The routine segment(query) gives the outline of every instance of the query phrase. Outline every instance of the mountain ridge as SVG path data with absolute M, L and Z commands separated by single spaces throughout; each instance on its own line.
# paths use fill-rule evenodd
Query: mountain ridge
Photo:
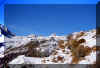
M 5 36 L 10 38 L 11 37 L 15 36 L 5 25 L 1 24 L 0 25 L 0 34 L 4 35 Z

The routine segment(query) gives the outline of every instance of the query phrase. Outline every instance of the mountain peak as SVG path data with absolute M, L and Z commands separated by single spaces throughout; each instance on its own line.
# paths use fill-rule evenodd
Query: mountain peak
M 9 30 L 8 29 L 5 25 L 1 24 L 0 25 L 0 35 L 4 35 L 4 36 L 9 37 L 16 36 Z

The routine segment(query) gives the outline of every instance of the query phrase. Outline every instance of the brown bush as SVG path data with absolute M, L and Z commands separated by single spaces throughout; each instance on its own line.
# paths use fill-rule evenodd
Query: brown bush
M 92 48 L 91 48 L 87 46 L 83 49 L 85 49 L 85 54 L 86 52 L 85 56 L 89 55 L 92 51 Z
M 85 43 L 87 41 L 85 39 L 81 39 L 77 42 L 80 43 Z
M 57 53 L 59 52 L 55 51 L 51 54 L 53 55 L 57 55 Z
M 44 63 L 46 63 L 46 60 L 44 59 L 41 61 Z
M 72 39 L 68 40 L 68 41 L 67 45 L 69 49 L 70 49 L 72 53 L 72 58 L 73 56 L 72 61 L 72 63 L 77 63 L 81 60 L 83 60 L 85 56 L 89 55 L 91 51 L 91 48 L 87 47 L 83 47 L 85 46 L 80 44 L 83 43 L 87 42 L 86 41 L 85 39 L 81 39 L 79 40 L 75 39 Z M 79 36 L 81 36 L 85 33 L 83 33 Z
M 64 49 L 65 49 L 65 46 L 63 45 L 59 45 L 59 48 Z
M 36 48 L 40 47 L 39 46 L 39 45 L 38 41 L 32 41 L 30 42 L 25 46 L 28 47 L 28 51 L 26 55 L 26 56 L 33 57 L 39 57 L 39 50 L 38 52 Z
M 61 39 L 58 43 L 59 48 L 64 49 L 65 47 L 63 39 L 62 41 Z
M 81 33 L 77 34 L 76 38 L 78 38 L 84 35 L 86 33 L 82 32 L 79 32 Z
M 63 49 L 62 52 L 65 52 L 65 49 Z
M 96 46 L 91 49 L 94 51 L 96 51 Z
M 72 60 L 72 64 L 77 64 L 79 62 L 79 58 L 73 56 Z
M 73 35 L 71 34 L 70 33 L 67 37 L 68 41 L 69 40 L 73 39 Z
M 95 35 L 91 38 L 95 38 L 96 40 L 96 35 Z
M 63 57 L 59 56 L 57 58 L 58 61 L 62 61 L 63 59 Z
M 58 62 L 55 57 L 52 59 L 52 63 L 53 62 L 57 63 Z
M 83 45 L 78 46 L 80 47 L 74 48 L 72 50 L 72 57 L 73 55 L 72 63 L 77 63 L 81 60 L 85 58 L 84 57 L 90 54 L 91 50 L 92 49 L 88 47 L 84 47 Z
M 95 51 L 100 51 L 100 46 L 96 46 L 96 44 L 93 48 L 92 46 L 92 50 Z
M 61 40 L 57 43 L 62 44 L 64 44 L 64 42 L 65 41 Z
M 47 41 L 48 40 L 44 40 L 40 41 L 40 44 L 46 43 Z
M 66 48 L 69 44 L 67 43 L 65 43 Z
M 79 46 L 79 44 L 77 40 L 75 39 L 71 40 L 70 41 L 69 39 L 68 44 L 71 48 L 75 48 Z

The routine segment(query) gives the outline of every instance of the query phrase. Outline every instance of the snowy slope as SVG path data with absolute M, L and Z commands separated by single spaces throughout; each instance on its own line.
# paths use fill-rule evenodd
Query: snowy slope
M 44 40 L 49 40 L 53 37 L 55 37 L 53 38 L 57 41 L 62 40 L 66 40 L 66 37 L 65 36 L 48 36 L 50 37 L 46 36 L 45 37 L 41 36 L 37 36 L 37 38 L 35 35 L 31 34 L 32 35 L 24 36 L 15 36 L 11 38 L 5 37 L 5 42 L 6 48 L 10 48 L 9 47 L 13 48 L 17 47 L 22 46 L 30 42 L 31 41 L 39 40 L 38 41 L 40 42 Z M 46 44 L 50 43 L 49 41 L 48 43 L 44 43 Z
M 72 33 L 72 38 L 77 41 L 82 40 L 83 38 L 83 42 L 85 39 L 85 42 L 82 43 L 78 46 L 80 47 L 84 47 L 85 50 L 85 47 L 91 50 L 90 51 L 90 52 L 80 60 L 77 63 L 73 62 L 75 63 L 71 62 L 73 61 L 73 52 L 72 54 L 70 47 L 69 49 L 70 44 L 68 44 L 68 40 L 67 36 L 58 36 L 54 35 L 48 36 L 37 36 L 33 35 L 23 36 L 16 36 L 11 38 L 7 38 L 6 36 L 5 42 L 6 46 L 6 51 L 5 49 L 6 55 L 11 54 L 19 54 L 13 59 L 11 60 L 13 61 L 9 61 L 9 64 L 60 64 L 58 63 L 62 64 L 94 64 L 96 61 L 96 53 L 95 49 L 96 43 L 96 30 L 91 30 L 86 32 L 80 31 L 82 32 L 76 32 Z M 60 40 L 61 42 L 59 45 Z M 33 47 L 35 46 L 36 48 Z M 21 53 L 23 54 L 20 54 Z
M 11 37 L 15 36 L 5 25 L 1 24 L 0 25 L 0 30 L 1 34 L 5 36 L 10 38 Z
M 0 58 L 4 56 L 4 46 L 5 48 L 4 41 L 5 43 L 4 37 L 6 37 L 10 38 L 14 36 L 15 36 L 12 32 L 8 30 L 8 29 L 5 25 L 1 24 L 0 25 Z
M 0 58 L 5 56 L 3 55 L 4 51 L 4 47 L 3 45 L 4 39 L 4 35 L 2 35 L 1 30 L 0 28 Z
M 0 32 L 0 43 L 3 43 L 4 41 L 4 35 L 1 34 L 1 29 Z
M 12 64 L 94 64 L 96 61 L 96 30 L 91 30 L 86 32 L 86 31 L 75 32 L 70 35 L 66 36 L 57 36 L 54 34 L 53 34 L 49 36 L 37 36 L 33 34 L 26 36 L 16 36 L 11 32 L 3 25 L 0 25 L 0 57 L 4 58 L 4 51 L 5 53 L 5 57 L 9 60 L 6 60 L 7 63 Z M 4 44 L 5 46 L 5 51 L 4 48 Z M 69 36 L 70 38 L 70 39 L 68 38 Z

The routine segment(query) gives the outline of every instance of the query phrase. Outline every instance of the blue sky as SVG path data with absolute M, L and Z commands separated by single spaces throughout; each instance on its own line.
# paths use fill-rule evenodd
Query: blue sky
M 95 4 L 100 0 L 0 0 L 0 24 L 4 24 L 4 5 L 7 4 Z
M 52 33 L 56 33 L 58 34 L 63 33 L 65 34 L 70 33 L 75 31 L 86 30 L 92 29 L 96 27 L 96 6 L 94 5 L 66 5 L 62 4 L 58 5 L 53 4 L 49 5 L 43 5 L 37 4 L 39 5 L 7 5 L 5 11 L 6 9 L 5 14 L 5 23 L 8 27 L 8 28 L 14 32 L 18 35 L 23 35 L 24 33 L 24 35 L 32 33 L 40 35 L 48 35 Z
M 92 29 L 96 27 L 96 8 L 95 4 L 97 3 L 97 0 L 41 0 L 29 0 L 31 1 L 25 0 L 6 0 L 0 7 L 0 14 L 1 12 L 0 19 L 0 23 L 4 23 L 4 4 L 8 3 L 9 4 L 36 4 L 34 5 L 27 5 L 23 6 L 23 5 L 8 6 L 6 10 L 6 15 L 7 13 L 5 23 L 11 31 L 17 34 L 18 35 L 24 35 L 32 33 L 39 35 L 50 35 L 52 33 L 57 33 L 59 35 L 64 34 L 64 35 L 75 31 L 86 30 Z M 68 5 L 63 5 L 65 4 L 70 4 Z M 45 4 L 49 4 L 50 5 L 45 5 Z M 57 5 L 52 5 L 55 4 Z M 75 4 L 77 5 L 74 5 Z M 86 5 L 87 4 L 89 5 Z

